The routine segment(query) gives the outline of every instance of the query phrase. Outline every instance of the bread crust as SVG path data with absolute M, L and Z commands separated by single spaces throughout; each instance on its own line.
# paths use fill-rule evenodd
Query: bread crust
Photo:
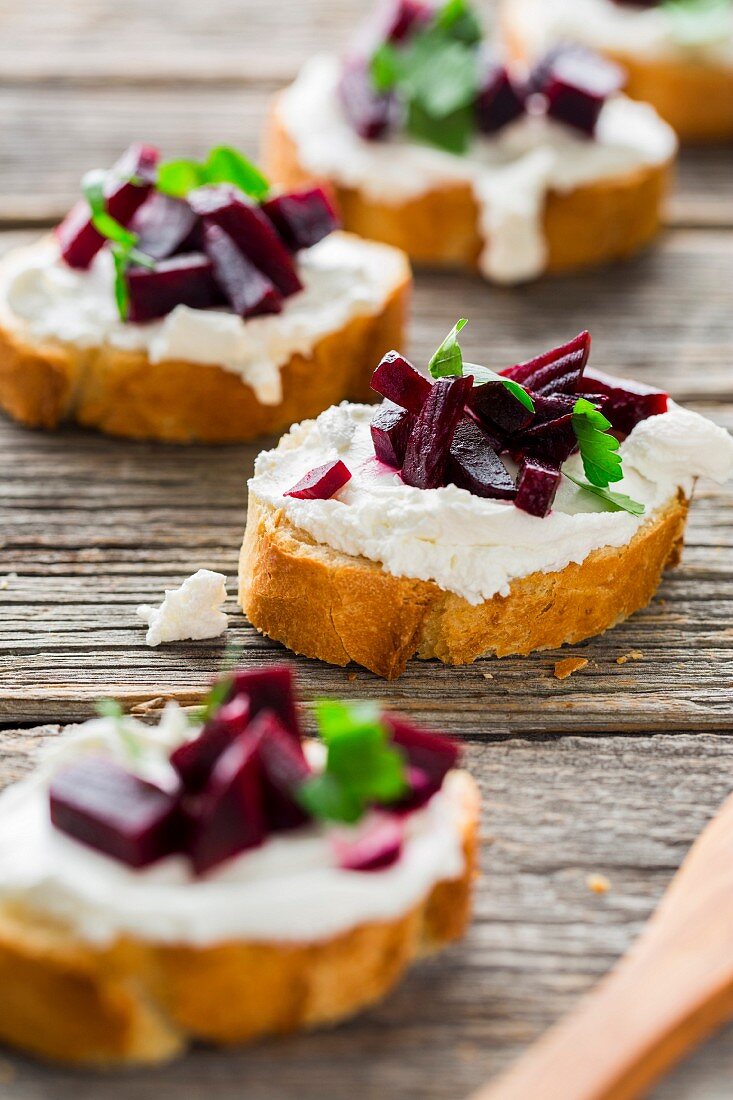
M 241 1044 L 269 1035 L 333 1024 L 379 1000 L 397 983 L 413 960 L 438 950 L 463 935 L 470 918 L 472 885 L 476 870 L 480 794 L 473 779 L 463 771 L 452 776 L 460 788 L 465 869 L 460 878 L 439 881 L 420 903 L 397 919 L 366 923 L 326 940 L 308 943 L 227 942 L 212 947 L 172 946 L 125 938 L 102 950 L 77 939 L 66 928 L 26 909 L 0 907 L 0 1039 L 35 1055 L 70 1064 L 103 1067 L 161 1062 L 179 1055 L 193 1039 L 225 1044 Z
M 252 389 L 236 374 L 220 367 L 180 361 L 152 363 L 144 351 L 128 351 L 106 345 L 88 350 L 55 342 L 33 342 L 5 305 L 0 302 L 0 408 L 28 427 L 52 429 L 67 420 L 117 436 L 180 443 L 232 443 L 280 432 L 305 416 L 313 416 L 344 399 L 367 401 L 374 397 L 368 384 L 375 365 L 386 351 L 403 344 L 411 290 L 410 267 L 405 257 L 402 274 L 379 313 L 359 316 L 316 342 L 310 355 L 292 354 L 281 372 L 283 399 L 279 405 L 260 404 Z
M 676 58 L 648 58 L 623 52 L 608 50 L 604 54 L 620 64 L 627 72 L 626 93 L 633 99 L 650 103 L 685 143 L 717 143 L 733 139 L 733 67 L 681 56 Z M 500 14 L 502 34 L 510 56 L 519 61 L 528 61 L 526 46 L 513 16 L 513 0 L 504 0 Z
M 508 596 L 497 595 L 476 606 L 430 582 L 391 575 L 380 564 L 317 544 L 308 534 L 292 525 L 282 511 L 260 500 L 250 491 L 246 529 L 240 558 L 239 593 L 244 612 L 259 631 L 300 654 L 343 666 L 353 660 L 388 680 L 401 676 L 410 657 L 437 658 L 447 664 L 468 664 L 483 656 L 526 655 L 536 650 L 553 649 L 600 634 L 649 603 L 665 569 L 680 561 L 688 503 L 681 494 L 643 525 L 627 545 L 593 550 L 583 562 L 552 573 L 537 572 L 512 582 Z
M 547 244 L 547 273 L 556 274 L 593 267 L 629 256 L 645 246 L 659 231 L 663 203 L 670 186 L 672 164 L 641 167 L 624 175 L 581 186 L 569 192 L 550 192 L 544 212 L 544 233 Z M 470 184 L 458 182 L 444 185 L 410 200 L 392 204 L 375 201 L 357 189 L 339 186 L 334 180 L 327 181 L 336 193 L 345 226 L 350 232 L 402 248 L 416 264 L 431 267 L 468 268 L 476 271 L 485 242 L 479 228 L 479 210 Z M 271 108 L 265 130 L 262 160 L 269 175 L 284 187 L 295 187 L 314 178 L 299 161 L 298 148 L 281 121 L 278 97 Z

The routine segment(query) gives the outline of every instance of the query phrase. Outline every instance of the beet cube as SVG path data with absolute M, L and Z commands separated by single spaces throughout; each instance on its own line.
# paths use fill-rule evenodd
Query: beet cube
M 475 107 L 478 128 L 485 134 L 494 134 L 525 113 L 524 95 L 514 84 L 505 66 L 490 57 L 485 63 Z
M 299 742 L 302 734 L 296 705 L 292 667 L 285 665 L 277 665 L 272 667 L 240 671 L 234 675 L 231 697 L 247 696 L 249 703 L 251 721 L 263 710 L 270 710 L 274 713 L 288 732 Z
M 293 487 L 286 491 L 283 495 L 303 499 L 330 499 L 350 480 L 352 475 L 342 460 L 336 460 L 315 468 L 304 475 Z
M 272 710 L 262 710 L 252 723 L 247 735 L 258 742 L 261 768 L 265 816 L 268 827 L 273 831 L 293 829 L 303 824 L 309 819 L 296 799 L 297 790 L 311 774 L 311 769 L 307 761 L 300 741 L 294 738 L 282 724 Z
M 191 800 L 188 808 L 189 832 L 187 848 L 195 874 L 200 875 L 243 851 L 260 845 L 265 838 L 266 828 L 262 795 L 261 770 L 257 741 L 245 734 L 232 743 L 217 760 L 205 789 Z
M 254 265 L 225 231 L 213 224 L 205 224 L 203 230 L 204 247 L 213 267 L 215 277 L 233 311 L 243 318 L 266 314 L 280 313 L 282 309 L 283 298 L 270 279 Z
M 533 413 L 512 395 L 501 381 L 491 380 L 473 387 L 468 399 L 468 405 L 472 412 L 492 431 L 501 435 L 514 433 L 527 427 L 533 421 Z
M 247 696 L 240 695 L 225 703 L 206 724 L 198 737 L 179 746 L 170 756 L 170 762 L 177 772 L 187 792 L 195 792 L 201 790 L 207 782 L 216 760 L 231 743 L 244 733 L 250 721 L 250 702 Z
M 343 870 L 361 872 L 376 872 L 387 868 L 397 862 L 402 852 L 404 837 L 404 825 L 398 817 L 381 815 L 367 825 L 355 839 L 348 839 L 338 836 L 334 837 L 334 844 L 339 865 Z
M 532 458 L 526 458 L 520 467 L 517 484 L 516 506 L 536 517 L 544 518 L 550 510 L 561 478 L 559 469 Z
M 104 189 L 107 212 L 123 226 L 128 226 L 134 214 L 150 195 L 159 154 L 158 149 L 140 144 L 133 144 L 113 167 L 108 174 Z M 84 198 L 77 203 L 56 229 L 56 233 L 62 257 L 66 263 L 75 268 L 86 269 L 107 240 L 92 225 L 91 212 L 88 204 Z
M 538 458 L 554 467 L 559 467 L 577 448 L 578 444 L 572 422 L 571 411 L 555 419 L 546 421 L 530 428 L 516 438 L 520 450 L 529 456 Z
M 222 294 L 215 278 L 212 261 L 200 252 L 175 257 L 158 262 L 153 269 L 137 266 L 129 267 L 126 278 L 129 295 L 128 320 L 139 324 L 168 315 L 178 304 L 197 309 L 204 309 L 223 302 Z
M 419 785 L 423 792 L 429 790 L 429 797 L 440 789 L 447 773 L 457 765 L 460 753 L 459 743 L 443 735 L 422 730 L 400 716 L 390 712 L 385 712 L 382 717 L 390 732 L 392 743 L 400 748 L 406 757 L 409 767 L 418 769 L 427 780 L 421 778 Z
M 450 448 L 457 425 L 463 414 L 466 401 L 470 392 L 473 380 L 471 376 L 438 379 L 433 385 L 422 409 L 416 419 L 408 440 L 402 470 L 402 478 L 406 484 L 424 489 L 437 488 L 445 485 L 447 481 Z
M 432 19 L 434 13 L 431 5 L 420 0 L 384 0 L 375 16 L 375 23 L 379 28 L 382 41 L 401 42 Z
M 156 260 L 162 260 L 181 252 L 200 251 L 202 244 L 198 217 L 187 203 L 160 192 L 154 192 L 138 209 L 131 220 L 129 228 L 138 235 L 137 249 Z
M 588 370 L 580 381 L 579 392 L 589 398 L 593 392 L 604 396 L 603 412 L 615 430 L 627 434 L 641 421 L 651 416 L 667 412 L 668 396 L 664 391 L 631 380 L 616 378 L 595 370 Z
M 594 133 L 600 113 L 607 99 L 618 92 L 624 84 L 623 70 L 613 62 L 591 51 L 575 46 L 560 46 L 541 62 L 531 81 L 533 86 L 546 97 L 548 116 L 573 127 L 590 136 Z
M 501 372 L 505 376 L 524 385 L 534 393 L 542 395 L 560 392 L 575 393 L 589 357 L 591 345 L 591 338 L 589 332 L 585 331 L 567 343 Z
M 390 131 L 396 129 L 401 119 L 402 111 L 398 98 L 393 92 L 380 93 L 375 89 L 367 62 L 361 58 L 350 58 L 345 62 L 338 88 L 338 93 L 344 113 L 351 126 L 362 139 L 375 140 L 386 135 Z
M 88 756 L 65 768 L 54 777 L 50 789 L 50 816 L 54 826 L 71 837 L 132 867 L 140 868 L 174 852 L 179 847 L 181 836 L 177 794 L 168 792 L 130 773 L 104 756 Z
M 416 370 L 410 362 L 396 351 L 392 350 L 385 355 L 374 372 L 370 384 L 372 389 L 394 403 L 415 414 L 420 412 L 432 388 L 430 381 Z
M 513 480 L 491 444 L 495 443 L 477 423 L 468 417 L 464 417 L 456 428 L 450 448 L 449 475 L 454 484 L 480 497 L 509 500 L 515 496 L 515 486 Z
M 233 186 L 224 184 L 202 187 L 189 193 L 188 201 L 195 213 L 205 219 L 205 224 L 218 226 L 233 240 L 237 247 L 277 288 L 283 296 L 288 296 L 302 289 L 302 284 L 298 276 L 290 253 L 269 219 L 259 206 Z
M 283 240 L 292 251 L 312 247 L 340 226 L 339 219 L 331 199 L 323 187 L 315 187 L 299 191 L 278 195 L 262 204 L 262 209 L 272 222 Z
M 371 423 L 371 433 L 376 457 L 382 462 L 396 469 L 400 469 L 403 463 L 407 442 L 415 419 L 407 410 L 386 404 L 378 409 Z

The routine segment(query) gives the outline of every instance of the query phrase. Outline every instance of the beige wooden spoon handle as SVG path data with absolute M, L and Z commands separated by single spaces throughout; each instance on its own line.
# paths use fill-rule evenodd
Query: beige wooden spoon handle
M 544 1035 L 505 1075 L 476 1092 L 471 1100 L 630 1100 L 637 1097 L 700 1040 L 733 1015 L 733 795 L 696 842 L 635 946 L 575 1011 Z

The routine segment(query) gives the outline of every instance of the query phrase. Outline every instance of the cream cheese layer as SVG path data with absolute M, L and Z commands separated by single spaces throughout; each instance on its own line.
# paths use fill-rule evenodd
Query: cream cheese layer
M 603 0 L 509 0 L 506 5 L 508 24 L 531 58 L 537 57 L 559 42 L 572 41 L 600 50 L 628 56 L 658 60 L 692 59 L 733 67 L 733 1 L 726 16 L 717 11 L 713 20 L 692 5 L 689 13 L 680 13 L 677 18 L 662 6 L 645 9 Z
M 279 101 L 279 119 L 297 148 L 299 162 L 312 176 L 330 179 L 338 185 L 359 190 L 369 200 L 388 205 L 401 204 L 448 184 L 466 183 L 472 188 L 480 213 L 480 227 L 486 243 L 479 261 L 484 275 L 500 283 L 513 284 L 538 276 L 546 266 L 547 250 L 543 227 L 545 202 L 550 191 L 565 192 L 605 179 L 622 177 L 642 168 L 664 164 L 674 157 L 678 145 L 672 131 L 649 106 L 618 95 L 607 102 L 601 113 L 594 140 L 547 118 L 527 115 L 506 127 L 494 138 L 478 137 L 467 154 L 459 156 L 400 137 L 384 141 L 366 141 L 357 135 L 342 112 L 337 93 L 340 60 L 323 54 L 310 60 Z
M 145 352 L 152 363 L 174 360 L 218 366 L 239 375 L 262 404 L 275 405 L 282 400 L 281 369 L 293 354 L 309 355 L 318 341 L 357 317 L 378 314 L 408 273 L 404 256 L 398 250 L 339 232 L 297 255 L 297 268 L 305 289 L 285 300 L 282 313 L 245 320 L 225 309 L 200 310 L 178 305 L 165 319 L 145 324 L 122 323 L 114 301 L 112 257 L 107 250 L 100 252 L 87 272 L 71 268 L 61 260 L 55 240 L 51 237 L 10 254 L 0 265 L 0 303 L 5 305 L 11 322 L 32 342 L 52 340 L 86 349 L 107 345 L 123 350 Z
M 340 869 L 333 840 L 335 831 L 348 837 L 353 831 L 315 825 L 271 836 L 261 847 L 240 854 L 199 880 L 192 877 L 184 857 L 169 857 L 145 870 L 134 870 L 78 842 L 51 826 L 47 786 L 54 771 L 81 752 L 105 752 L 148 779 L 166 782 L 168 752 L 194 733 L 176 704 L 170 704 L 157 729 L 125 718 L 126 737 L 121 739 L 110 719 L 92 720 L 60 739 L 46 765 L 35 776 L 15 784 L 0 795 L 0 903 L 21 905 L 64 922 L 84 941 L 102 945 L 126 935 L 154 942 L 203 946 L 232 940 L 308 942 L 331 937 L 366 922 L 395 919 L 419 904 L 439 881 L 459 877 L 464 871 L 463 837 L 465 774 L 451 771 L 441 790 L 422 808 L 407 818 L 405 843 L 399 861 L 383 871 L 368 873 Z M 309 754 L 317 762 L 322 745 L 310 743 Z M 133 739 L 137 748 L 131 758 L 128 749 Z
M 623 546 L 681 491 L 689 498 L 696 477 L 705 476 L 723 483 L 733 471 L 733 438 L 706 418 L 669 402 L 669 411 L 640 422 L 620 446 L 625 479 L 612 487 L 646 506 L 644 516 L 604 510 L 603 502 L 563 478 L 551 513 L 543 519 L 532 516 L 508 502 L 481 498 L 455 486 L 424 490 L 405 485 L 397 473 L 375 459 L 370 430 L 374 407 L 344 403 L 294 427 L 275 449 L 259 454 L 249 488 L 257 498 L 282 511 L 289 521 L 319 542 L 340 551 L 379 562 L 390 574 L 433 582 L 476 605 L 497 594 L 507 595 L 512 581 L 535 572 L 557 572 L 572 562 L 581 563 L 594 549 Z M 282 495 L 311 469 L 336 458 L 343 460 L 353 477 L 333 499 L 304 500 Z M 580 455 L 573 455 L 562 468 L 583 480 Z

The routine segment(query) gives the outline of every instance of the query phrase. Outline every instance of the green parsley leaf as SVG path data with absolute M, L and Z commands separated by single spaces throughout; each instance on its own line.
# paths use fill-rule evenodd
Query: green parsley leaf
M 269 183 L 257 167 L 236 150 L 228 146 L 218 146 L 211 149 L 205 161 L 201 162 L 191 159 L 182 159 L 165 162 L 159 166 L 156 185 L 158 190 L 177 198 L 184 198 L 190 191 L 207 184 L 230 183 L 257 201 L 264 199 L 269 192 Z
M 534 412 L 535 408 L 532 398 L 525 388 L 515 381 L 493 371 L 489 368 L 476 364 L 464 363 L 464 372 L 473 375 L 475 387 L 489 381 L 500 381 L 510 393 L 530 412 Z
M 397 82 L 401 70 L 398 52 L 392 43 L 385 42 L 379 46 L 372 58 L 370 65 L 372 81 L 376 91 L 380 93 L 385 93 L 392 89 Z
M 97 714 L 101 717 L 116 719 L 122 718 L 124 713 L 121 704 L 116 700 L 109 698 L 97 700 L 95 707 Z
M 578 479 L 563 471 L 563 475 L 570 481 L 581 489 L 599 498 L 605 503 L 607 510 L 615 512 L 622 510 L 639 517 L 644 514 L 646 509 L 644 505 L 635 501 L 626 494 L 616 492 L 604 487 L 589 484 Z
M 465 0 L 448 0 L 436 15 L 436 22 L 439 27 L 450 32 L 452 37 L 469 45 L 480 43 L 482 35 L 480 22 L 471 5 Z
M 143 749 L 137 737 L 127 727 L 124 712 L 118 701 L 109 698 L 96 701 L 95 708 L 100 717 L 111 719 L 115 726 L 115 731 L 131 759 L 137 761 L 143 754 Z
M 417 100 L 409 103 L 406 127 L 407 132 L 416 139 L 456 155 L 462 155 L 468 150 L 474 129 L 474 115 L 472 107 L 462 107 L 447 117 L 439 118 L 431 116 Z
M 586 477 L 591 484 L 601 487 L 607 487 L 610 483 L 622 480 L 623 476 L 621 460 L 617 453 L 619 446 L 618 440 L 607 432 L 612 425 L 601 412 L 590 402 L 580 397 L 573 407 L 572 424 L 578 443 Z
M 452 329 L 433 355 L 430 360 L 428 367 L 431 376 L 436 379 L 444 377 L 460 377 L 463 373 L 463 363 L 462 352 L 457 340 L 457 336 L 467 323 L 467 318 L 461 318 Z
M 320 734 L 327 747 L 326 768 L 320 775 L 312 777 L 299 789 L 298 796 L 303 806 L 313 817 L 352 823 L 358 820 L 372 803 L 389 804 L 399 799 L 407 789 L 404 757 L 389 741 L 388 733 L 377 707 L 372 704 L 350 704 L 322 699 L 316 705 L 316 718 Z
M 733 25 L 733 18 L 729 0 L 663 0 L 662 7 L 670 22 L 670 28 L 673 36 L 684 45 L 693 47 L 706 45 L 727 39 Z
M 114 287 L 115 299 L 120 317 L 123 321 L 127 319 L 129 308 L 129 290 L 127 280 L 127 270 L 129 265 L 130 249 L 119 243 L 113 243 L 111 250 L 115 274 Z
M 110 240 L 131 246 L 135 244 L 137 239 L 136 235 L 124 227 L 107 212 L 106 205 L 106 197 L 104 191 L 107 173 L 100 170 L 93 170 L 85 174 L 82 180 L 82 190 L 91 210 L 93 225 L 101 235 Z

